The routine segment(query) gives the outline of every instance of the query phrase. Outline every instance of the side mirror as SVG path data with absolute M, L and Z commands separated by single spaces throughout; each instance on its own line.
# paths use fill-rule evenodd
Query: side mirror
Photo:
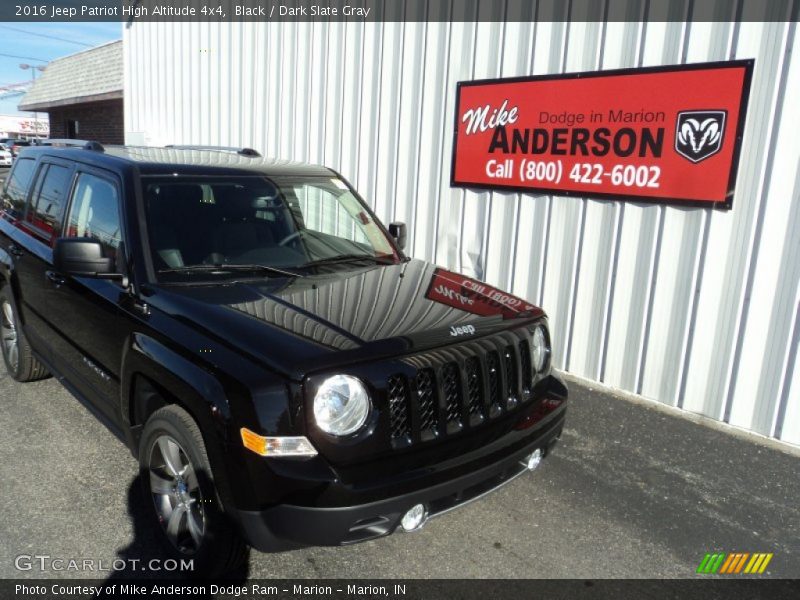
M 395 240 L 400 249 L 405 249 L 406 242 L 407 236 L 407 225 L 403 222 L 393 222 L 389 224 L 389 233 Z
M 89 277 L 103 279 L 122 279 L 123 275 L 116 272 L 114 260 L 104 256 L 103 247 L 99 241 L 91 238 L 58 238 L 55 243 L 53 254 L 54 269 L 60 273 L 80 277 Z

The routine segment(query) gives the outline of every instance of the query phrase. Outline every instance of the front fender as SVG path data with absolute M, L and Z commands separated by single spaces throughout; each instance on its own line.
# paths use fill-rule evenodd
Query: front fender
M 218 415 L 218 420 L 228 421 L 231 417 L 230 407 L 223 388 L 219 381 L 211 374 L 155 339 L 137 332 L 125 349 L 121 373 L 121 389 L 130 390 L 136 373 L 148 376 L 176 397 L 187 403 L 187 408 L 195 415 L 206 413 Z M 124 392 L 121 401 L 122 418 L 124 423 L 131 426 L 131 394 Z M 220 433 L 225 433 L 223 428 Z
M 141 376 L 149 379 L 171 395 L 182 407 L 188 411 L 199 425 L 220 497 L 224 505 L 236 504 L 235 492 L 228 483 L 234 474 L 241 471 L 243 465 L 235 463 L 231 453 L 227 451 L 231 441 L 232 421 L 231 409 L 223 386 L 213 374 L 197 365 L 156 339 L 137 332 L 126 346 L 122 360 L 120 412 L 127 443 L 133 455 L 138 458 L 139 445 L 143 423 L 132 422 L 136 377 Z

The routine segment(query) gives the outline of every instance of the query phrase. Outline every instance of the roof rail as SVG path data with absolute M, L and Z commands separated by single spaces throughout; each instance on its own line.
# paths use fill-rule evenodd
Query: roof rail
M 47 139 L 39 141 L 39 145 L 46 146 L 56 146 L 77 147 L 87 150 L 100 152 L 104 152 L 104 146 L 98 142 L 85 140 L 71 139 Z
M 261 157 L 262 155 L 255 149 L 244 147 L 240 148 L 236 147 L 216 146 L 210 145 L 167 145 L 165 148 L 183 150 L 207 150 L 229 152 L 236 153 L 243 156 L 256 157 Z

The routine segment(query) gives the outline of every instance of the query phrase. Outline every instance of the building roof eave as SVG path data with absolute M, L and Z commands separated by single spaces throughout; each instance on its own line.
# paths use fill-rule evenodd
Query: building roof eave
M 20 104 L 17 109 L 24 111 L 47 111 L 54 108 L 59 108 L 103 101 L 121 99 L 123 98 L 123 89 L 99 94 L 63 99 L 47 102 Z

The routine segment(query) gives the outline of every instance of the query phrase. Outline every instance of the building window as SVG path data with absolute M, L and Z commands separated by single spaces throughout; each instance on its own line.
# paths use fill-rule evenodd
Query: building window
M 67 121 L 67 137 L 70 139 L 77 139 L 79 132 L 79 123 L 77 120 L 69 119 Z

